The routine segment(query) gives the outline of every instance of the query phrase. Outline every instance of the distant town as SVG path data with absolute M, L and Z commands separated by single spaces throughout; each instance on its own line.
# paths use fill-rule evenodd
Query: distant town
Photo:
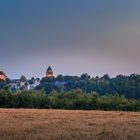
M 29 80 L 27 79 L 26 78 L 23 74 L 20 79 L 9 79 L 5 73 L 6 72 L 0 71 L 0 81 L 7 81 L 8 84 L 12 92 L 17 92 L 19 90 L 31 90 L 36 89 L 34 88 L 40 84 L 40 78 L 34 78 L 34 77 Z M 46 71 L 45 76 L 45 77 L 49 78 L 54 77 L 54 75 L 51 67 L 49 66 Z
M 123 95 L 128 98 L 140 99 L 140 75 L 138 74 L 132 74 L 128 76 L 124 75 L 118 75 L 114 78 L 109 78 L 111 77 L 107 74 L 101 77 L 95 76 L 97 77 L 92 77 L 86 73 L 84 73 L 80 76 L 70 76 L 68 75 L 64 76 L 60 74 L 55 77 L 52 69 L 49 65 L 45 73 L 45 76 L 40 79 L 41 78 L 36 78 L 32 77 L 31 79 L 27 79 L 23 74 L 19 79 L 9 79 L 3 71 L 0 71 L 0 89 L 7 89 L 13 93 L 16 93 L 22 91 L 34 90 L 39 91 L 43 91 L 47 94 L 49 94 L 53 91 L 62 92 L 69 92 L 76 89 L 79 89 L 85 92 L 89 93 L 96 92 L 100 95 L 106 95 L 107 93 Z

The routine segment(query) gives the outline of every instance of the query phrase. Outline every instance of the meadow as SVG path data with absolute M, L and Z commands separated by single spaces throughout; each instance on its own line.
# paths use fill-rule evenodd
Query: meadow
M 140 140 L 140 112 L 125 112 L 97 111 L 65 110 L 60 110 L 30 109 L 0 109 L 0 140 Z

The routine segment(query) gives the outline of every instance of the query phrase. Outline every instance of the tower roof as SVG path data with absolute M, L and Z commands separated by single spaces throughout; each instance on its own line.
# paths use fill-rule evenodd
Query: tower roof
M 51 67 L 49 66 L 47 69 L 47 71 L 52 71 Z

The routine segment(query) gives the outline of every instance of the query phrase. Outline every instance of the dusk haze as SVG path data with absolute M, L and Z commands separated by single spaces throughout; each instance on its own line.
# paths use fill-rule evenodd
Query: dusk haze
M 46 70 L 49 65 L 53 68 L 55 75 L 80 75 L 85 72 L 92 76 L 103 76 L 104 74 L 108 74 L 113 77 L 119 74 L 128 75 L 135 73 L 140 74 L 140 54 L 140 0 L 23 0 L 0 0 L 0 69 L 6 73 L 9 78 L 19 78 L 22 74 L 29 78 L 33 76 L 42 78 L 44 75 Z

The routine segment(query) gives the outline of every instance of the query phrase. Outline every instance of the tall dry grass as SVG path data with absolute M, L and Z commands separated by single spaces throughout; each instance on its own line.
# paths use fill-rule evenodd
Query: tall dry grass
M 56 110 L 49 110 L 29 109 L 0 109 L 0 140 L 140 140 L 140 113 L 126 112 L 114 112 L 94 111 L 78 111 Z

